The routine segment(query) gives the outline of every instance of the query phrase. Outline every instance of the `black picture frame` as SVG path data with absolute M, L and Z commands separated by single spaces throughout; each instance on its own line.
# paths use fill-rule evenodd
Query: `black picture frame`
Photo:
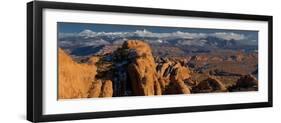
M 86 4 L 74 3 L 52 2 L 38 1 L 34 1 L 27 3 L 27 120 L 34 122 L 55 121 L 71 120 L 88 119 L 100 118 L 129 116 L 162 114 L 179 113 L 191 112 L 208 111 L 218 110 L 241 109 L 250 108 L 269 107 L 273 107 L 272 82 L 273 75 L 272 73 L 273 57 L 272 53 L 273 37 L 273 16 L 256 15 L 240 14 L 226 13 L 208 12 L 196 11 L 174 10 L 166 9 L 146 8 L 134 7 L 116 6 L 100 5 Z M 160 15 L 197 17 L 212 18 L 232 19 L 247 20 L 264 21 L 268 22 L 268 101 L 264 102 L 235 104 L 215 105 L 202 106 L 182 107 L 170 108 L 148 109 L 117 111 L 100 112 L 84 113 L 62 114 L 52 115 L 43 115 L 42 110 L 43 99 L 42 90 L 43 87 L 42 82 L 42 74 L 43 70 L 42 63 L 42 44 L 43 46 L 42 39 L 42 19 L 43 15 L 42 10 L 46 8 L 54 9 L 77 10 L 95 11 L 108 12 L 131 13 L 145 14 Z

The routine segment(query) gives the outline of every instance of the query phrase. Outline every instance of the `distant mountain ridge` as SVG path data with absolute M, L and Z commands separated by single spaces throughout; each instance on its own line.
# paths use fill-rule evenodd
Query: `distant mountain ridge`
M 110 45 L 121 45 L 125 41 L 129 39 L 132 40 L 143 40 L 151 45 L 153 50 L 159 50 L 153 47 L 158 47 L 163 45 L 173 47 L 180 47 L 182 51 L 187 53 L 212 51 L 215 49 L 240 50 L 251 51 L 257 51 L 257 41 L 249 39 L 248 37 L 242 34 L 235 33 L 229 32 L 203 33 L 193 33 L 177 31 L 176 32 L 164 33 L 151 32 L 147 30 L 137 30 L 134 32 L 95 32 L 87 29 L 78 33 L 59 33 L 58 39 L 59 46 L 69 52 L 73 55 L 80 56 L 92 54 L 99 52 L 99 48 L 101 50 L 103 46 Z M 88 49 L 87 53 L 80 53 L 77 51 L 84 51 Z M 193 48 L 195 50 L 189 50 Z

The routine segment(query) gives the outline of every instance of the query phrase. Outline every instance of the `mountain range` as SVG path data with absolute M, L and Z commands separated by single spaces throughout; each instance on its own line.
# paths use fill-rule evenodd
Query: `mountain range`
M 154 54 L 158 56 L 164 55 L 162 54 L 169 55 L 170 51 L 166 49 L 170 49 L 177 50 L 171 55 L 187 55 L 197 53 L 206 53 L 215 51 L 234 50 L 238 50 L 248 52 L 256 52 L 258 47 L 258 41 L 250 38 L 246 35 L 237 33 L 229 32 L 200 33 L 192 33 L 179 31 L 171 32 L 153 32 L 146 30 L 138 30 L 131 32 L 97 32 L 87 29 L 77 33 L 59 33 L 58 38 L 58 43 L 60 48 L 62 48 L 70 54 L 74 56 L 84 56 L 95 55 L 99 53 L 105 53 L 104 49 L 106 46 L 106 50 L 120 46 L 124 41 L 128 40 L 142 40 L 146 42 L 151 45 Z M 166 51 L 164 52 L 156 53 L 160 51 Z M 111 48 L 107 47 L 111 46 Z

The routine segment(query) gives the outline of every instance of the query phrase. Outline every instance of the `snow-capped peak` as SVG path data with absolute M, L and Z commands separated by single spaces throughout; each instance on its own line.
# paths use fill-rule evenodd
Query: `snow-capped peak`
M 84 30 L 78 34 L 79 36 L 92 37 L 92 35 L 94 35 L 96 33 L 91 30 L 87 29 L 85 30 Z

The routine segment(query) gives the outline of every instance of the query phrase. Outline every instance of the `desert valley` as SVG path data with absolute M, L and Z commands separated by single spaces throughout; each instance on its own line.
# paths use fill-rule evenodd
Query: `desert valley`
M 255 76 L 257 76 L 257 54 L 255 53 L 232 52 L 221 54 L 204 54 L 182 57 L 162 57 L 154 56 L 150 47 L 147 43 L 137 40 L 129 40 L 125 42 L 113 52 L 108 52 L 102 55 L 95 55 L 84 58 L 73 58 L 66 52 L 59 48 L 59 99 L 83 98 L 106 97 L 133 96 L 163 95 L 174 94 L 184 94 L 199 93 L 220 92 L 251 91 L 256 91 L 258 88 L 258 82 Z

